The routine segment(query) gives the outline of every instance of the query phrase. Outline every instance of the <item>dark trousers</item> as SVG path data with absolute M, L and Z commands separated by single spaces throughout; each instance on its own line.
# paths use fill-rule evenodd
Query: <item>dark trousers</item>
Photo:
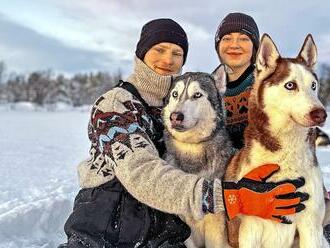
M 95 188 L 85 189 L 80 190 L 74 202 L 74 208 L 66 223 L 64 228 L 68 238 L 67 248 L 135 248 L 141 247 L 156 248 L 185 247 L 183 243 L 190 235 L 190 228 L 176 216 L 158 211 L 147 206 L 139 202 L 129 194 L 117 179 L 115 179 L 105 184 Z

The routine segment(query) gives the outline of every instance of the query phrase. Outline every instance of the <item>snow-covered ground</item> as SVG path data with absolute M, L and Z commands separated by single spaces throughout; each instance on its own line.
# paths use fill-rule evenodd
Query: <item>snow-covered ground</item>
M 62 106 L 61 111 L 53 112 L 38 110 L 23 104 L 14 111 L 9 111 L 9 106 L 0 108 L 0 173 L 1 177 L 0 184 L 0 248 L 52 248 L 65 241 L 63 226 L 66 219 L 71 211 L 74 198 L 78 190 L 78 186 L 76 170 L 76 165 L 88 155 L 89 142 L 87 136 L 87 124 L 89 115 L 88 111 L 78 111 Z M 318 149 L 318 157 L 324 173 L 324 177 L 327 188 L 330 189 L 330 147 Z M 323 129 L 330 134 L 330 120 Z
M 88 155 L 88 149 L 87 126 L 89 113 L 76 111 L 52 112 L 8 111 L 0 111 L 0 231 L 0 248 L 31 248 L 35 247 L 50 248 L 55 247 L 65 240 L 63 225 L 72 208 L 73 201 L 78 189 L 76 166 L 80 161 Z

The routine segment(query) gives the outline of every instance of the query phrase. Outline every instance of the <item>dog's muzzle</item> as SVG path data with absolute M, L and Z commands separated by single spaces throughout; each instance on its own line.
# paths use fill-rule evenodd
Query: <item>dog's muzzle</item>
M 182 125 L 184 118 L 184 114 L 181 112 L 173 112 L 172 114 L 171 112 L 170 119 L 171 125 L 173 129 L 175 129 L 179 131 L 184 129 L 184 126 Z
M 327 115 L 326 111 L 322 108 L 315 108 L 317 109 L 313 109 L 309 114 L 310 119 L 317 125 L 322 125 L 326 121 Z

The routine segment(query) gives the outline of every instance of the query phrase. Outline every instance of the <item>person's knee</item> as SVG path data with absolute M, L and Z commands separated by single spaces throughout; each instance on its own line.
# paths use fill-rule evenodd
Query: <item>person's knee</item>
M 68 241 L 63 248 L 92 248 L 90 247 L 97 248 L 101 248 L 105 247 L 103 243 L 101 245 L 99 242 L 95 241 L 93 237 L 91 237 L 88 235 L 78 235 L 74 234 L 68 238 Z
M 165 242 L 158 247 L 161 248 L 186 248 L 186 247 L 183 243 L 179 243 L 171 244 L 171 243 L 167 241 L 168 242 Z

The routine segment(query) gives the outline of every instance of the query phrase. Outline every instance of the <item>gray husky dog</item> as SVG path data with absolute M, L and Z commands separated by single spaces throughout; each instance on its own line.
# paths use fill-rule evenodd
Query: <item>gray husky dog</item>
M 225 66 L 221 65 L 212 75 L 198 72 L 194 73 L 190 72 L 175 78 L 166 101 L 163 111 L 163 117 L 165 128 L 164 136 L 167 150 L 166 159 L 170 164 L 179 168 L 186 172 L 196 174 L 210 180 L 216 178 L 220 178 L 224 175 L 227 164 L 234 152 L 228 135 L 225 128 L 225 117 L 224 106 L 222 98 L 226 89 L 226 75 Z M 227 237 L 225 213 L 218 214 L 208 214 L 201 220 L 196 220 L 189 216 L 180 216 L 190 227 L 192 232 L 190 237 L 186 242 L 187 247 L 229 247 Z

